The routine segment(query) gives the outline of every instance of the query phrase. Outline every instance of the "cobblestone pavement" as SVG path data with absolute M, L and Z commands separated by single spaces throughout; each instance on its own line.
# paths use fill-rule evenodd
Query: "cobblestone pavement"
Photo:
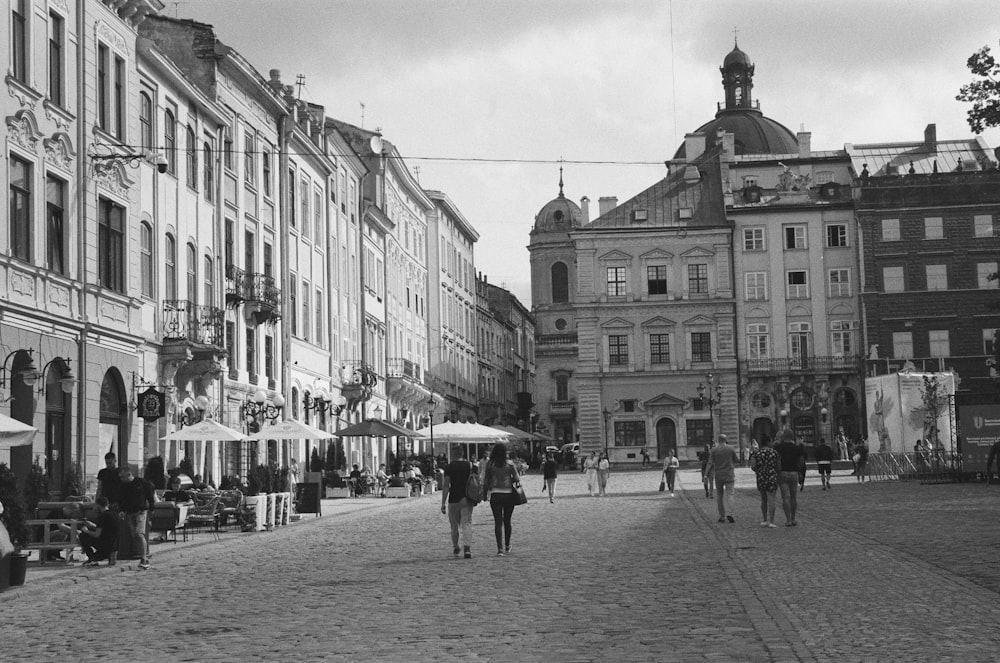
M 657 492 L 658 471 L 613 473 L 607 498 L 589 498 L 579 473 L 561 476 L 554 505 L 541 497 L 541 477 L 526 477 L 530 503 L 515 510 L 512 554 L 497 558 L 488 508 L 475 509 L 473 560 L 453 559 L 439 494 L 406 500 L 341 500 L 322 518 L 311 518 L 274 532 L 224 535 L 219 543 L 204 535 L 193 545 L 157 545 L 151 571 L 136 570 L 134 561 L 115 568 L 30 570 L 27 585 L 0 595 L 0 659 L 7 661 L 275 661 L 279 660 L 444 661 L 995 661 L 998 656 L 992 634 L 1000 620 L 997 509 L 1000 487 L 961 484 L 855 483 L 851 476 L 836 476 L 833 490 L 822 491 L 814 475 L 800 495 L 799 527 L 763 529 L 751 472 L 739 470 L 735 524 L 717 524 L 714 501 L 706 499 L 696 471 L 682 470 L 676 498 Z

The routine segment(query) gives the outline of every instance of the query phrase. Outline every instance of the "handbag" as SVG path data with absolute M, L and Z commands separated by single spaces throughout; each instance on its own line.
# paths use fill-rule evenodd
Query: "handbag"
M 661 479 L 661 481 L 659 485 L 659 492 L 665 492 L 666 487 L 666 483 L 664 479 Z
M 527 503 L 528 499 L 524 490 L 520 482 L 514 482 L 512 486 L 513 488 L 513 493 L 515 497 L 515 505 L 523 505 Z
M 483 488 L 481 478 L 470 461 L 470 473 L 466 485 L 466 499 L 470 501 L 473 506 L 482 501 L 483 493 Z

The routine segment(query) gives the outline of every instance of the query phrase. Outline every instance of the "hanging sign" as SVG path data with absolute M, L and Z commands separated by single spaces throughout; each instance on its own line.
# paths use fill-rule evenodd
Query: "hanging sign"
M 165 392 L 158 391 L 153 386 L 138 394 L 137 406 L 138 412 L 140 417 L 148 421 L 152 421 L 160 418 L 165 415 L 166 407 L 166 396 Z

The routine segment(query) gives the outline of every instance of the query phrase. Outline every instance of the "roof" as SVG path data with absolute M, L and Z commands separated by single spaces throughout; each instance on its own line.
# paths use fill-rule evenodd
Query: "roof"
M 914 174 L 948 173 L 963 170 L 981 170 L 981 164 L 991 159 L 991 152 L 982 137 L 976 136 L 968 139 L 890 143 L 879 143 L 859 145 L 846 144 L 845 148 L 851 159 L 854 172 L 860 175 L 867 164 L 868 175 L 879 176 L 896 174 L 903 175 L 909 173 L 912 166 Z M 963 165 L 959 169 L 960 159 Z M 895 167 L 896 172 L 889 172 Z
M 793 154 L 797 155 L 799 151 L 798 141 L 795 135 L 788 128 L 776 121 L 763 115 L 759 110 L 751 108 L 721 109 L 714 119 L 700 126 L 694 133 L 702 133 L 709 137 L 715 137 L 720 130 L 734 135 L 735 155 L 754 154 Z M 686 153 L 685 144 L 681 143 L 674 155 L 674 159 L 684 159 Z

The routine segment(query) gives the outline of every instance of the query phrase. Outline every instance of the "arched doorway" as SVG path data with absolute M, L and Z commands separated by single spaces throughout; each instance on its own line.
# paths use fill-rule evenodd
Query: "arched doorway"
M 46 374 L 45 395 L 45 414 L 46 470 L 48 475 L 50 488 L 54 491 L 61 491 L 65 475 L 72 463 L 72 427 L 71 423 L 72 405 L 72 388 L 69 393 L 64 391 L 62 379 L 70 372 L 63 359 L 58 358 L 53 361 Z
M 100 451 L 99 455 L 103 461 L 103 457 L 109 450 L 117 455 L 119 467 L 125 467 L 128 463 L 128 441 L 126 409 L 126 396 L 123 379 L 117 369 L 112 368 L 106 372 L 102 384 L 100 397 L 99 424 L 99 437 Z
M 672 419 L 664 417 L 659 420 L 656 425 L 657 449 L 658 459 L 666 459 L 672 449 L 676 452 L 677 444 L 676 424 Z
M 751 438 L 759 442 L 766 438 L 770 440 L 774 440 L 776 431 L 774 422 L 770 418 L 764 417 L 759 417 L 753 421 L 751 432 Z
M 13 357 L 9 374 L 10 416 L 23 423 L 33 425 L 34 410 L 35 406 L 33 388 L 33 384 L 26 383 L 23 378 L 23 371 L 31 371 L 34 366 L 31 354 L 25 350 L 17 350 Z
M 834 391 L 833 408 L 834 436 L 838 435 L 842 432 L 846 439 L 853 441 L 858 439 L 860 433 L 858 421 L 857 394 L 850 388 L 843 387 Z

